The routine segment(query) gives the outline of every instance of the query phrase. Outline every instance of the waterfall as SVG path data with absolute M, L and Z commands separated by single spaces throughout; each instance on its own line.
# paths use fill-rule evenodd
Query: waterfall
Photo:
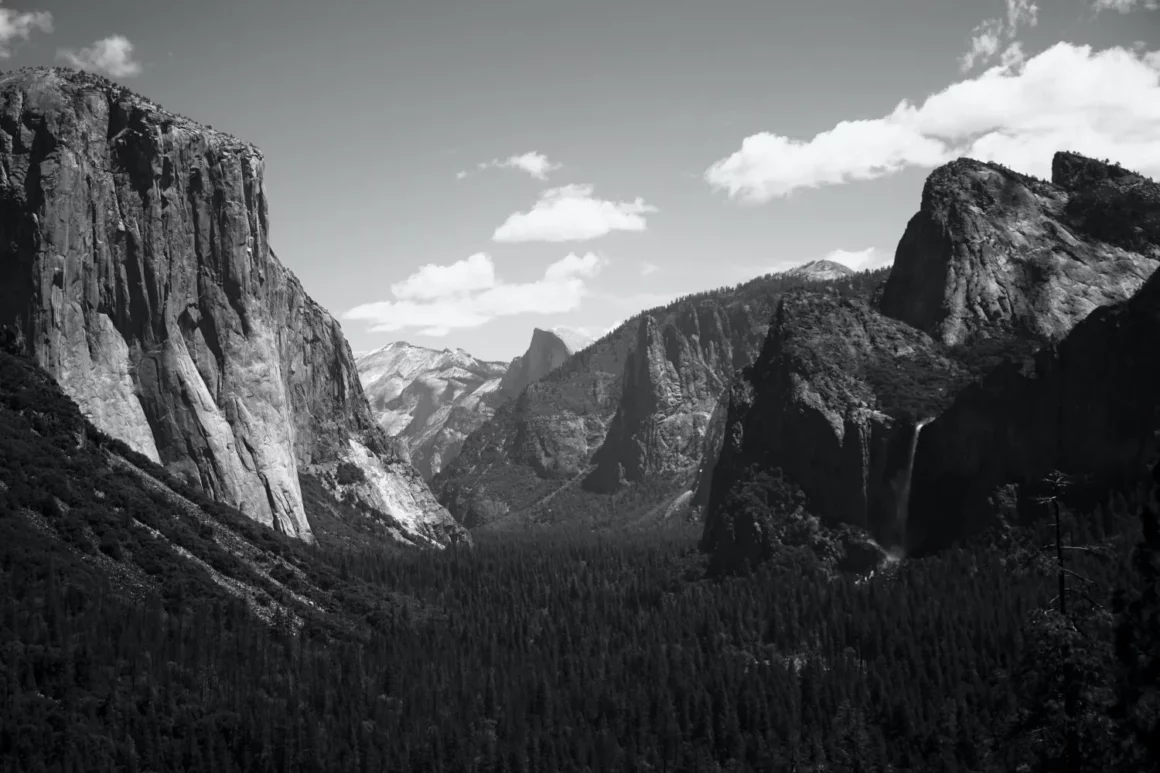
M 896 549 L 898 557 L 902 557 L 905 553 L 907 526 L 913 470 L 917 448 L 922 428 L 933 420 L 928 418 L 916 422 L 901 480 L 898 487 L 896 522 L 900 544 Z

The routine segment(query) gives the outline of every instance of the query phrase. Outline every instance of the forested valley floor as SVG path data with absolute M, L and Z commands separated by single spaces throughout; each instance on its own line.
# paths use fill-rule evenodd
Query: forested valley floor
M 788 550 L 741 576 L 710 576 L 695 530 L 621 534 L 555 528 L 479 536 L 477 547 L 432 552 L 305 546 L 212 502 L 85 423 L 72 402 L 28 362 L 0 352 L 0 771 L 544 771 L 907 771 L 1150 770 L 1160 756 L 1156 683 L 1160 680 L 1160 527 L 1141 494 L 1084 495 L 1060 510 L 1067 564 L 1066 615 L 1061 614 L 1052 518 L 991 532 L 954 550 L 889 566 L 868 577 L 830 573 L 808 548 Z M 142 486 L 141 470 L 158 486 Z

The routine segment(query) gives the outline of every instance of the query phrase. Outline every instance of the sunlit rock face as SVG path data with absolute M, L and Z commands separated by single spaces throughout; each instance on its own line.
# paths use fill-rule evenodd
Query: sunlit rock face
M 482 361 L 461 350 L 437 350 L 395 342 L 359 358 L 357 362 L 360 378 L 376 419 L 388 434 L 401 440 L 408 448 L 413 465 L 428 480 L 457 456 L 465 438 L 494 414 L 495 407 L 504 399 L 500 391 L 501 381 L 508 369 L 507 363 Z
M 270 249 L 262 154 L 255 147 L 171 113 L 101 77 L 60 68 L 33 68 L 0 75 L 0 323 L 16 330 L 22 346 L 54 377 L 98 427 L 200 485 L 207 493 L 288 534 L 311 540 L 298 475 L 345 459 L 387 476 L 413 496 L 395 496 L 390 507 L 409 525 L 408 540 L 437 545 L 454 526 L 396 447 L 374 423 L 360 385 L 351 351 L 336 321 L 310 298 Z
M 960 344 L 979 337 L 1014 334 L 1047 341 L 1059 340 L 1095 308 L 1128 299 L 1155 270 L 1159 256 L 1140 231 L 1157 216 L 1148 214 L 1149 182 L 1138 175 L 1075 154 L 1061 153 L 1054 157 L 1052 182 L 1039 181 L 995 165 L 962 158 L 933 171 L 925 184 L 920 211 L 911 219 L 898 246 L 892 271 L 882 296 L 881 311 L 929 333 L 946 344 Z

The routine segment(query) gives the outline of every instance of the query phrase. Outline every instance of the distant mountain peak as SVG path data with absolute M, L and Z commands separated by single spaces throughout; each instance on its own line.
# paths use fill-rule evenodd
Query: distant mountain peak
M 785 275 L 820 281 L 837 279 L 854 274 L 854 270 L 838 262 L 824 259 L 819 259 L 808 262 L 785 271 Z
M 571 353 L 575 353 L 589 346 L 595 340 L 590 336 L 573 328 L 562 326 L 557 326 L 545 331 L 554 335 L 562 341 Z
M 463 438 L 489 417 L 498 398 L 496 391 L 508 364 L 479 360 L 461 348 L 435 349 L 394 342 L 358 360 L 359 377 L 377 422 L 390 435 L 403 441 L 410 453 L 412 462 L 424 477 L 429 478 L 457 454 Z

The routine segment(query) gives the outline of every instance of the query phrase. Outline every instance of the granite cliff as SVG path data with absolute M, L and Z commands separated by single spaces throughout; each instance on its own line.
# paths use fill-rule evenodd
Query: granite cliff
M 985 527 L 1000 515 L 1013 516 L 1028 503 L 1018 492 L 1032 491 L 1044 476 L 1056 469 L 1074 477 L 1077 485 L 1101 489 L 1131 481 L 1145 469 L 1160 401 L 1156 391 L 1160 370 L 1155 354 L 1160 342 L 1160 277 L 1153 275 L 1133 297 L 1094 310 L 1059 342 L 1044 349 L 1028 360 L 1003 364 L 979 383 L 961 392 L 951 406 L 922 431 L 916 454 L 912 500 L 911 549 L 921 551 L 936 549 Z M 1072 154 L 1058 154 L 1055 159 L 1052 178 L 1072 191 L 1069 214 L 1079 238 L 1099 239 L 1153 262 L 1160 260 L 1160 185 L 1130 172 Z
M 933 172 L 925 185 L 920 212 L 909 223 L 876 310 L 872 303 L 843 302 L 812 292 L 784 298 L 760 358 L 730 388 L 724 447 L 712 473 L 702 545 L 726 566 L 766 555 L 783 526 L 773 522 L 785 515 L 769 508 L 737 506 L 737 496 L 757 477 L 780 469 L 787 489 L 801 491 L 805 510 L 825 522 L 862 528 L 888 548 L 921 550 L 944 545 L 986 521 L 995 487 L 1063 467 L 1107 473 L 1137 452 L 1134 434 L 1114 453 L 1102 467 L 1092 457 L 1103 440 L 1081 450 L 1085 433 L 1124 435 L 1121 428 L 1096 432 L 1096 424 L 1114 419 L 1123 423 L 1136 409 L 1114 416 L 1096 404 L 1122 388 L 1124 398 L 1141 402 L 1138 385 L 1118 387 L 1133 366 L 1114 363 L 1136 355 L 1110 339 L 1122 309 L 1146 307 L 1148 295 L 1126 302 L 1159 265 L 1156 184 L 1116 167 L 1072 154 L 1056 154 L 1052 183 L 1033 180 L 995 165 L 961 159 Z M 1062 351 L 1070 376 L 1064 378 L 1055 364 Z M 1059 450 L 1064 435 L 1072 438 L 1073 451 Z M 1078 378 L 1085 386 L 1063 386 Z
M 1021 175 L 997 165 L 962 158 L 935 170 L 925 183 L 919 212 L 910 220 L 896 250 L 893 268 L 881 300 L 881 311 L 929 333 L 950 346 L 980 338 L 1015 335 L 1042 341 L 1057 341 L 1095 308 L 1129 298 L 1154 271 L 1157 258 L 1141 247 L 1133 225 L 1126 223 L 1144 203 L 1135 192 L 1148 182 L 1137 175 L 1073 154 L 1059 153 L 1053 160 L 1053 179 L 1050 183 Z M 1102 215 L 1110 197 L 1105 191 L 1118 191 L 1114 222 Z M 1104 226 L 1085 225 L 1089 219 Z
M 711 414 L 734 371 L 750 363 L 761 346 L 765 330 L 762 318 L 766 309 L 760 304 L 717 304 L 709 300 L 680 307 L 665 315 L 644 314 L 637 325 L 634 348 L 628 353 L 622 378 L 622 396 L 604 440 L 591 459 L 595 467 L 583 484 L 592 491 L 611 493 L 627 482 L 639 482 L 658 474 L 686 472 L 701 462 Z
M 514 358 L 504 374 L 498 388 L 499 398 L 506 400 L 515 399 L 530 384 L 540 379 L 560 366 L 574 354 L 592 342 L 574 331 L 562 328 L 547 330 L 535 328 L 527 350 L 524 354 Z
M 302 539 L 312 539 L 299 476 L 313 476 L 387 525 L 399 540 L 443 545 L 463 534 L 407 461 L 405 453 L 376 426 L 362 391 L 351 352 L 336 321 L 312 300 L 270 249 L 262 154 L 252 146 L 171 113 L 103 77 L 60 68 L 33 68 L 0 75 L 0 324 L 14 330 L 18 345 L 50 373 L 97 427 L 252 518 Z
M 847 524 L 865 529 L 887 548 L 902 541 L 896 532 L 905 464 L 916 420 L 938 410 L 965 373 L 928 335 L 874 311 L 864 299 L 843 299 L 827 294 L 806 291 L 782 298 L 759 359 L 739 374 L 730 388 L 723 446 L 710 478 L 702 546 L 724 564 L 762 560 L 774 547 L 776 512 L 758 513 L 737 508 L 730 495 L 755 475 L 778 469 L 804 494 L 809 512 L 819 517 L 824 525 Z
M 414 467 L 428 480 L 458 453 L 465 438 L 493 415 L 495 405 L 503 401 L 499 391 L 501 380 L 509 368 L 505 363 L 481 361 L 462 350 L 437 350 L 396 342 L 358 358 L 357 363 L 360 379 L 376 419 L 388 434 L 406 443 Z
M 460 454 L 432 483 L 441 500 L 459 520 L 471 527 L 523 518 L 541 521 L 580 520 L 619 522 L 674 513 L 673 503 L 686 501 L 705 456 L 707 444 L 720 438 L 710 430 L 714 410 L 735 369 L 750 363 L 759 351 L 778 296 L 790 289 L 820 284 L 813 279 L 776 273 L 736 286 L 685 298 L 627 321 L 521 393 L 467 439 Z M 877 284 L 883 276 L 864 274 L 832 282 L 833 287 Z

